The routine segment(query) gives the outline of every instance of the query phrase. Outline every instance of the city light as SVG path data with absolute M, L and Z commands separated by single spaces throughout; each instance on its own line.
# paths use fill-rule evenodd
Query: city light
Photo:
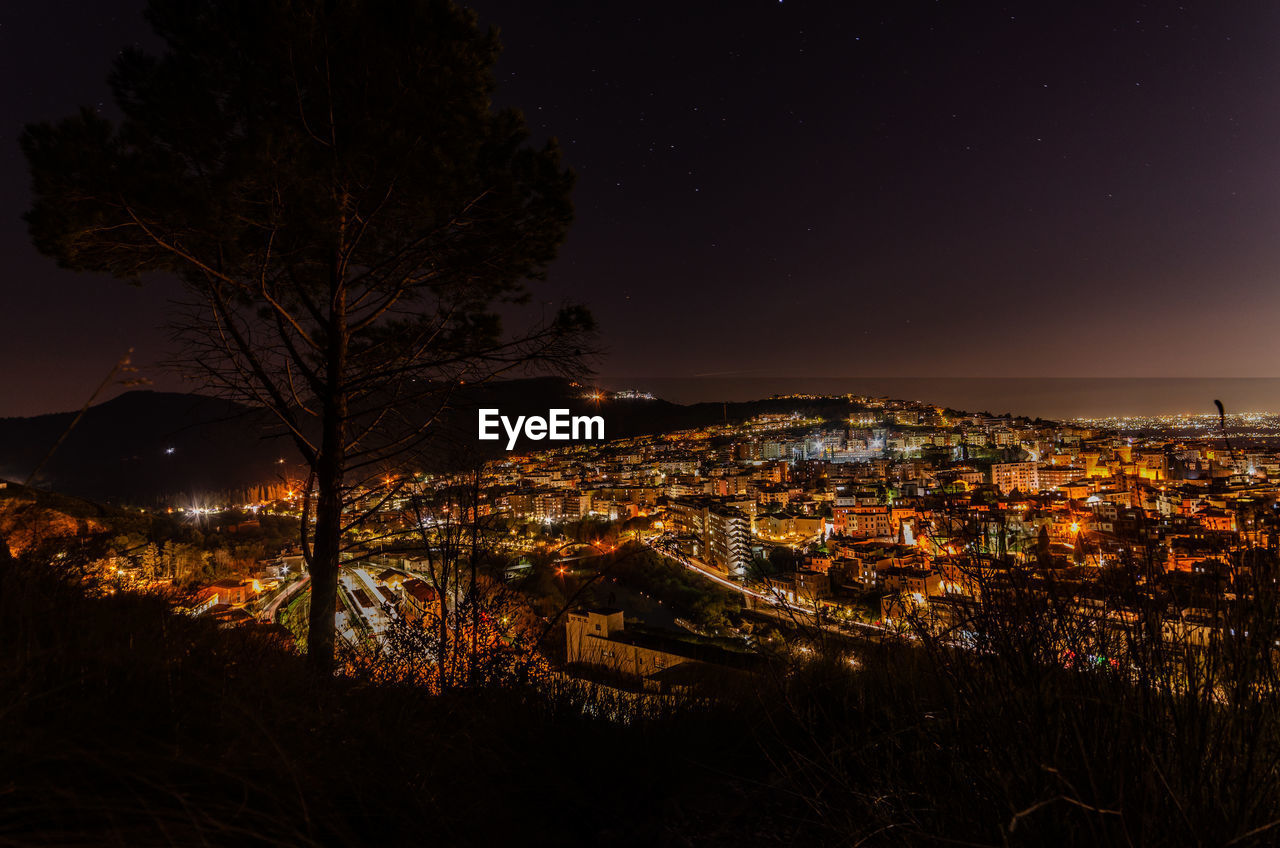
M 877 844 L 1268 845 L 1280 830 L 1280 379 L 1268 376 L 1276 350 L 1276 13 L 1266 4 L 712 4 L 327 3 L 29 3 L 3 30 L 10 82 L 7 226 L 5 411 L 0 420 L 0 621 L 4 626 L 5 842 L 56 844 L 238 842 L 377 844 Z

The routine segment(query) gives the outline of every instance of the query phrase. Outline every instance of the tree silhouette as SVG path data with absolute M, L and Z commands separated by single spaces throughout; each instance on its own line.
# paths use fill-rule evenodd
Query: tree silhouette
M 121 53 L 109 80 L 124 118 L 117 125 L 87 110 L 58 123 L 27 126 L 21 142 L 32 173 L 33 205 L 26 217 L 35 246 L 66 267 L 134 280 L 151 271 L 175 274 L 185 282 L 192 296 L 175 321 L 186 368 L 208 388 L 272 411 L 310 468 L 314 529 L 303 515 L 301 540 L 313 577 L 308 653 L 319 670 L 332 668 L 337 577 L 346 498 L 360 478 L 418 442 L 455 387 L 531 365 L 571 371 L 578 366 L 591 318 L 580 308 L 565 307 L 519 334 L 504 331 L 497 312 L 527 299 L 526 281 L 543 277 L 570 225 L 572 175 L 561 167 L 554 142 L 535 150 L 519 112 L 491 108 L 497 35 L 479 29 L 474 15 L 444 0 L 368 3 L 347 0 L 152 0 L 145 14 L 168 48 L 157 57 L 132 48 Z

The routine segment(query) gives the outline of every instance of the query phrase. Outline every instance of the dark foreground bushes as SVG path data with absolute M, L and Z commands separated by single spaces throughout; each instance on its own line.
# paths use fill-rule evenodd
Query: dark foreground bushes
M 632 710 L 630 721 L 615 720 L 633 704 L 591 689 L 469 691 L 433 699 L 417 691 L 350 680 L 316 681 L 277 636 L 251 629 L 218 630 L 205 621 L 174 616 L 159 599 L 125 595 L 94 597 L 44 565 L 0 565 L 0 843 L 41 845 L 364 844 L 497 845 L 885 844 L 1267 845 L 1275 842 L 1274 736 L 1275 716 L 1247 715 L 1254 738 L 1242 739 L 1226 702 L 1193 708 L 1136 688 L 1124 675 L 1043 667 L 1033 671 L 997 656 L 892 645 L 829 646 L 816 661 L 763 675 L 746 690 L 720 693 L 720 700 Z

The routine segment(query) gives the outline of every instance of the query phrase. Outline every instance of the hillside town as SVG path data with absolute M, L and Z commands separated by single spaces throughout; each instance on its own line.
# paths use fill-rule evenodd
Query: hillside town
M 630 543 L 688 571 L 696 585 L 732 592 L 755 614 L 804 620 L 835 632 L 892 634 L 916 627 L 963 629 L 985 594 L 1015 585 L 1034 594 L 1052 588 L 1057 601 L 1120 620 L 1133 612 L 1106 595 L 1121 574 L 1129 587 L 1129 603 L 1160 606 L 1169 632 L 1200 641 L 1225 621 L 1223 609 L 1248 589 L 1241 551 L 1277 547 L 1280 463 L 1269 421 L 1223 419 L 1220 427 L 1153 420 L 1066 422 L 966 413 L 923 403 L 882 398 L 793 396 L 796 412 L 765 414 L 709 427 L 504 456 L 461 474 L 391 473 L 366 486 L 348 509 L 365 523 L 352 533 L 337 611 L 338 630 L 349 642 L 381 637 L 393 619 L 430 617 L 454 602 L 430 584 L 431 559 L 421 549 L 424 528 L 485 525 L 513 577 L 535 557 L 555 563 L 559 577 L 585 567 L 596 580 L 603 557 Z M 261 562 L 253 574 L 223 579 L 205 589 L 191 612 L 220 616 L 228 622 L 281 619 L 304 597 L 306 564 L 297 550 Z M 632 610 L 608 608 L 575 612 L 568 620 L 568 660 L 599 665 L 639 664 Z M 667 643 L 641 676 L 669 669 L 685 628 L 647 636 Z M 299 492 L 287 499 L 249 507 L 286 514 L 300 509 Z M 587 649 L 589 616 L 609 648 Z M 597 528 L 598 540 L 572 535 L 585 524 Z M 610 402 L 645 402 L 633 393 Z M 631 648 L 615 652 L 623 631 Z M 469 491 L 467 500 L 444 495 Z
M 1088 593 L 1091 580 L 1111 566 L 1127 568 L 1150 591 L 1205 576 L 1223 593 L 1233 590 L 1229 554 L 1246 546 L 1276 547 L 1279 453 L 1262 443 L 1233 444 L 1208 432 L 1198 439 L 1127 435 L 1120 428 L 968 414 L 915 402 L 849 397 L 850 415 L 841 421 L 768 414 L 736 424 L 511 458 L 487 468 L 487 509 L 552 524 L 593 515 L 615 520 L 649 515 L 667 550 L 727 580 L 766 585 L 772 594 L 838 619 L 851 617 L 869 594 L 877 596 L 880 622 L 892 622 L 923 606 L 976 595 L 994 570 L 1034 564 Z M 782 546 L 794 552 L 787 570 L 760 573 L 770 550 Z

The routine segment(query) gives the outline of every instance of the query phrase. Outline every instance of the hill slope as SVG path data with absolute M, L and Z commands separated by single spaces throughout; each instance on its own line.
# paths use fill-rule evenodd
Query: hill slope
M 267 413 L 215 398 L 191 394 L 133 391 L 91 408 L 41 470 L 35 485 L 103 501 L 147 504 L 159 499 L 242 491 L 302 476 L 293 444 Z M 506 416 L 545 414 L 552 408 L 568 408 L 575 414 L 602 415 L 607 439 L 656 433 L 742 419 L 766 411 L 788 412 L 798 408 L 797 401 L 785 400 L 680 405 L 661 400 L 586 400 L 581 390 L 561 379 L 539 378 L 465 387 L 450 398 L 449 407 L 436 422 L 416 464 L 435 467 L 462 459 L 491 458 L 504 452 L 505 442 L 479 442 L 476 437 L 476 409 L 497 408 Z M 22 481 L 38 466 L 76 416 L 70 412 L 26 418 L 0 419 L 0 478 Z M 849 407 L 842 401 L 810 401 L 805 407 L 838 415 Z M 522 442 L 518 450 L 547 444 Z
M 142 501 L 189 492 L 233 490 L 275 478 L 274 462 L 292 448 L 263 414 L 222 400 L 191 394 L 133 391 L 91 408 L 41 470 L 36 485 L 100 500 Z M 36 468 L 75 418 L 75 413 L 60 413 L 28 418 L 0 419 L 0 477 L 22 481 Z

